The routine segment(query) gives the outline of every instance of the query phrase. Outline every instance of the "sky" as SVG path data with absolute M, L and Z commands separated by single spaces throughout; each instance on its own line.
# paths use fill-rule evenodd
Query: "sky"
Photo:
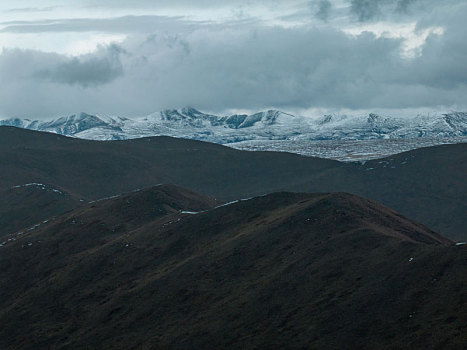
M 303 115 L 320 115 L 326 113 L 365 113 L 369 111 L 394 115 L 404 115 L 467 110 L 467 0 L 231 0 L 227 1 L 207 0 L 1 0 L 0 5 L 0 117 L 48 119 L 83 111 L 100 115 L 143 116 L 163 109 L 190 106 L 211 113 L 253 112 L 272 108 Z

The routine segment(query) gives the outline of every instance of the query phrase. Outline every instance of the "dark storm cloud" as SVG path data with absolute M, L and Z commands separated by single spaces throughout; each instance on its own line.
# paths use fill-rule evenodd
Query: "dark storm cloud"
M 366 21 L 374 18 L 380 15 L 380 2 L 386 1 L 376 0 L 351 0 L 351 12 L 356 15 L 359 21 Z
M 376 19 L 382 19 L 392 15 L 403 14 L 407 13 L 413 5 L 427 3 L 431 2 L 431 0 L 350 0 L 350 11 L 360 22 L 364 22 Z
M 76 57 L 31 50 L 5 50 L 0 55 L 0 115 L 44 118 L 82 110 L 104 114 L 141 115 L 162 109 L 191 105 L 205 110 L 221 112 L 227 109 L 248 109 L 255 110 L 274 107 L 284 109 L 305 108 L 339 109 L 376 109 L 425 108 L 467 109 L 467 67 L 467 54 L 465 17 L 467 13 L 467 3 L 453 0 L 441 3 L 430 2 L 430 6 L 422 8 L 418 0 L 403 10 L 396 10 L 401 1 L 391 1 L 392 7 L 388 13 L 381 0 L 377 9 L 382 16 L 397 16 L 396 11 L 407 11 L 404 15 L 412 21 L 411 13 L 417 12 L 417 33 L 437 25 L 445 30 L 442 34 L 430 34 L 419 55 L 409 58 L 400 56 L 404 39 L 382 37 L 366 32 L 356 36 L 350 36 L 331 26 L 332 18 L 339 9 L 332 6 L 328 22 L 316 21 L 321 26 L 298 25 L 288 28 L 266 25 L 260 21 L 245 20 L 241 22 L 216 24 L 208 23 L 196 24 L 175 19 L 148 16 L 115 18 L 110 20 L 92 20 L 62 21 L 56 31 L 79 31 L 122 32 L 128 34 L 127 39 L 117 45 L 102 47 L 92 54 Z M 33 32 L 28 22 L 21 30 Z M 309 6 L 306 15 L 313 21 Z M 56 33 L 49 26 L 46 33 Z M 6 30 L 12 31 L 12 24 Z
M 76 57 L 63 59 L 62 57 L 58 57 L 60 62 L 52 64 L 48 68 L 40 69 L 32 75 L 38 79 L 49 80 L 56 83 L 72 85 L 78 85 L 84 87 L 95 86 L 109 83 L 123 74 L 123 68 L 119 57 L 124 51 L 116 45 L 112 45 L 105 49 L 102 49 L 96 53 L 79 58 Z M 102 55 L 100 51 L 104 51 Z
M 406 13 L 409 9 L 410 6 L 420 0 L 400 0 L 397 2 L 396 11 L 399 12 Z
M 325 21 L 328 20 L 332 6 L 331 2 L 328 0 L 320 0 L 317 4 L 316 17 L 318 17 L 320 19 Z
M 70 57 L 54 53 L 48 53 L 32 50 L 9 49 L 4 51 L 0 58 L 0 75 L 2 79 L 0 90 L 7 95 L 17 86 L 19 90 L 15 91 L 20 95 L 22 91 L 37 90 L 33 95 L 28 97 L 33 105 L 38 102 L 34 100 L 41 88 L 51 85 L 68 85 L 72 87 L 84 88 L 95 87 L 109 83 L 123 75 L 123 67 L 120 61 L 120 56 L 125 52 L 115 44 L 107 47 L 102 47 L 95 53 L 78 57 Z M 62 95 L 59 90 L 57 96 Z
M 378 38 L 368 32 L 352 38 L 339 31 L 327 29 L 279 28 L 245 28 L 241 30 L 230 28 L 220 30 L 216 26 L 212 31 L 205 28 L 186 35 L 155 34 L 145 37 L 132 37 L 121 44 L 126 53 L 114 47 L 102 48 L 95 54 L 71 59 L 65 56 L 34 51 L 9 50 L 0 55 L 0 87 L 1 113 L 11 115 L 14 110 L 16 115 L 42 117 L 83 109 L 94 112 L 129 115 L 146 114 L 159 109 L 189 105 L 213 111 L 235 108 L 260 109 L 274 107 L 285 109 L 292 108 L 407 108 L 464 105 L 467 91 L 467 73 L 463 64 L 467 59 L 467 50 L 457 48 L 463 35 L 467 34 L 447 31 L 443 37 L 431 36 L 422 56 L 409 60 L 399 57 L 401 39 Z M 456 54 L 437 58 L 456 49 Z M 26 95 L 28 104 L 21 103 Z

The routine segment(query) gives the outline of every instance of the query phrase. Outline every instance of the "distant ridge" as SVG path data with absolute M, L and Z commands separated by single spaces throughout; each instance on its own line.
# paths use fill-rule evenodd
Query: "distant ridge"
M 48 121 L 44 121 L 14 118 L 0 121 L 0 125 L 12 126 L 34 130 L 51 132 L 63 135 L 96 140 L 118 140 L 161 135 L 201 140 L 223 144 L 245 141 L 262 140 L 363 140 L 387 138 L 462 137 L 467 135 L 467 113 L 462 112 L 428 115 L 419 115 L 409 118 L 400 118 L 378 115 L 374 113 L 367 115 L 327 115 L 317 118 L 312 118 L 291 115 L 277 110 L 270 110 L 249 115 L 244 114 L 225 116 L 218 116 L 201 112 L 190 106 L 182 109 L 165 110 L 142 118 L 108 117 L 80 113 Z

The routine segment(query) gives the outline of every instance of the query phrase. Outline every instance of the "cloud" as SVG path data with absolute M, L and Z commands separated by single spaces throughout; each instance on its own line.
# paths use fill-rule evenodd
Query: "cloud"
M 320 0 L 317 5 L 316 17 L 324 21 L 327 21 L 329 17 L 332 6 L 331 2 L 328 0 Z
M 374 18 L 380 14 L 380 4 L 381 0 L 351 0 L 351 12 L 357 16 L 358 20 L 362 22 L 367 21 Z
M 216 0 L 199 0 L 195 1 L 189 0 L 172 0 L 169 2 L 165 0 L 101 0 L 97 1 L 93 0 L 85 0 L 81 2 L 86 6 L 93 7 L 118 8 L 150 8 L 173 7 L 179 7 L 183 8 L 192 7 L 199 9 L 228 7 L 253 6 L 255 2 L 251 0 L 231 0 L 224 2 Z M 276 0 L 262 0 L 259 4 L 264 7 L 267 6 L 272 6 L 276 7 L 281 5 L 281 2 Z M 288 0 L 289 4 L 299 4 L 302 0 Z
M 65 58 L 57 56 L 58 62 L 52 64 L 48 63 L 49 67 L 40 69 L 32 74 L 36 78 L 62 84 L 77 85 L 84 87 L 95 86 L 110 83 L 123 74 L 123 68 L 120 59 L 120 55 L 125 52 L 118 46 L 114 44 L 109 46 L 105 49 L 101 47 L 99 51 L 93 54 L 80 57 Z
M 396 11 L 399 12 L 406 13 L 411 5 L 418 1 L 419 0 L 400 0 L 397 2 Z
M 356 17 L 361 22 L 365 22 L 373 20 L 382 19 L 396 15 L 406 14 L 417 4 L 421 5 L 432 2 L 432 0 L 350 0 L 350 13 Z
M 32 7 L 16 8 L 10 9 L 5 12 L 10 13 L 25 13 L 44 12 L 50 12 L 56 10 L 56 9 L 62 7 L 60 6 L 50 6 L 48 7 Z
M 91 54 L 73 57 L 36 50 L 9 49 L 0 53 L 0 117 L 16 116 L 35 118 L 47 118 L 79 111 L 104 114 L 143 115 L 166 108 L 174 108 L 190 105 L 207 111 L 220 112 L 230 109 L 258 110 L 267 108 L 294 109 L 383 109 L 424 108 L 467 109 L 467 69 L 465 65 L 467 58 L 467 28 L 464 23 L 467 5 L 447 0 L 442 4 L 421 8 L 421 1 L 409 4 L 403 15 L 417 22 L 417 32 L 435 25 L 444 28 L 443 34 L 430 34 L 420 49 L 420 54 L 409 59 L 400 55 L 405 41 L 399 37 L 378 36 L 368 32 L 350 36 L 332 25 L 332 18 L 339 9 L 333 7 L 327 22 L 316 21 L 320 26 L 307 24 L 283 27 L 259 21 L 212 23 L 195 23 L 174 19 L 151 16 L 114 18 L 110 20 L 78 20 L 74 22 L 61 22 L 57 31 L 74 30 L 128 31 L 128 37 L 118 44 L 102 46 Z M 384 16 L 388 4 L 380 1 L 377 10 Z M 389 14 L 397 17 L 396 8 L 400 2 L 393 2 Z M 313 20 L 308 6 L 306 15 Z
M 128 16 L 109 18 L 71 18 L 53 20 L 17 21 L 4 22 L 0 24 L 4 26 L 0 31 L 0 33 L 21 33 L 25 34 L 30 33 L 77 32 L 116 32 L 121 33 L 144 32 L 151 32 L 160 30 L 169 31 L 177 31 L 183 28 L 189 29 L 193 25 L 188 21 L 182 21 L 180 17 L 173 17 L 146 15 L 140 16 Z

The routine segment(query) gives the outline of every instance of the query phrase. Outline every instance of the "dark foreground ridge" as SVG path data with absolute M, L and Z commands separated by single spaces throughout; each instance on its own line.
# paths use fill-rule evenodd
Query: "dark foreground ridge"
M 351 164 L 284 153 L 240 151 L 210 143 L 166 137 L 157 137 L 120 141 L 104 142 L 75 139 L 52 134 L 9 127 L 0 127 L 0 190 L 8 190 L 15 186 L 34 182 L 48 184 L 65 191 L 75 198 L 93 200 L 116 195 L 140 188 L 150 187 L 160 183 L 173 183 L 222 200 L 227 201 L 281 191 L 308 192 L 347 192 L 366 197 L 388 206 L 446 236 L 459 241 L 467 241 L 467 180 L 467 144 L 446 145 L 415 150 L 390 157 L 361 164 Z
M 0 249 L 0 349 L 84 348 L 88 349 L 195 348 L 348 348 L 370 349 L 417 348 L 461 348 L 466 342 L 467 316 L 465 278 L 467 271 L 467 250 L 429 230 L 372 201 L 344 193 L 302 194 L 278 193 L 222 205 L 208 198 L 175 186 L 164 185 L 88 204 L 20 235 Z
M 28 183 L 23 185 L 19 185 L 0 192 L 0 243 L 3 236 L 16 231 L 33 226 L 65 212 L 76 208 L 86 202 L 84 199 L 80 199 L 71 195 L 64 190 L 50 185 L 38 183 Z

